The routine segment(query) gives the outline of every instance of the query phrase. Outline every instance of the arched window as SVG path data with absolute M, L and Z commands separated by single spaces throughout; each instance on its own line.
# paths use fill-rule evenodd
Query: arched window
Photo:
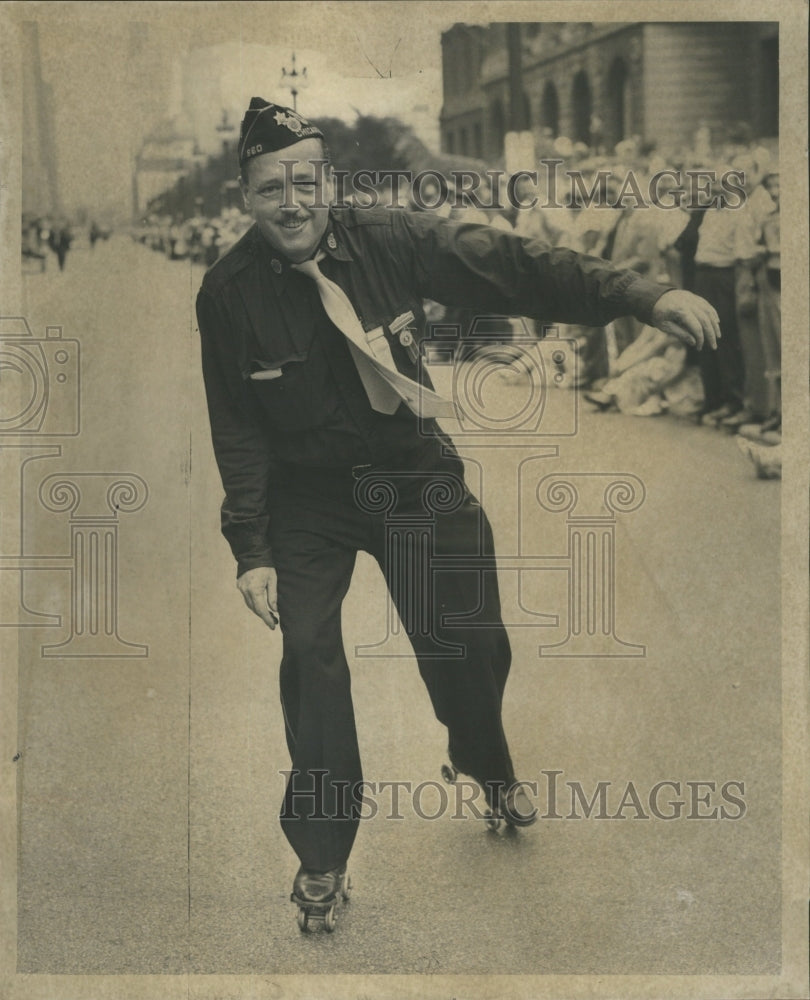
M 519 116 L 519 127 L 524 130 L 529 130 L 531 127 L 531 105 L 528 95 L 525 90 L 521 90 L 520 99 L 521 106 Z
M 548 82 L 545 87 L 543 92 L 541 104 L 541 125 L 544 130 L 548 129 L 554 139 L 559 135 L 559 100 L 556 88 L 553 83 Z
M 621 57 L 617 57 L 612 63 L 609 70 L 607 80 L 607 99 L 605 105 L 605 138 L 608 145 L 612 146 L 629 136 L 632 132 L 632 109 L 630 81 L 626 63 Z
M 590 145 L 591 131 L 592 99 L 590 85 L 587 74 L 584 70 L 577 73 L 573 80 L 572 91 L 573 126 L 573 138 L 575 142 L 582 142 Z
M 762 97 L 760 104 L 760 131 L 762 135 L 771 137 L 778 135 L 779 113 L 779 63 L 778 36 L 761 40 L 760 46 L 761 58 Z
M 473 156 L 482 159 L 484 155 L 482 132 L 482 126 L 480 122 L 475 122 L 473 125 Z
M 504 150 L 505 118 L 502 102 L 497 98 L 490 107 L 490 152 L 492 156 L 497 157 L 501 156 Z

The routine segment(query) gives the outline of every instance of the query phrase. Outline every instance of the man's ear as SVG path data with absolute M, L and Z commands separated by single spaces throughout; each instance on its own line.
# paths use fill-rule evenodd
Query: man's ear
M 238 180 L 243 199 L 244 207 L 246 211 L 250 212 L 251 210 L 249 187 L 241 173 Z

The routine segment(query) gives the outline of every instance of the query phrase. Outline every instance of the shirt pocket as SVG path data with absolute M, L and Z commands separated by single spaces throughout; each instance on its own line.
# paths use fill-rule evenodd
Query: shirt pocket
M 276 357 L 251 358 L 242 375 L 275 430 L 288 434 L 294 434 L 320 425 L 324 420 L 314 394 L 310 361 L 307 352 Z

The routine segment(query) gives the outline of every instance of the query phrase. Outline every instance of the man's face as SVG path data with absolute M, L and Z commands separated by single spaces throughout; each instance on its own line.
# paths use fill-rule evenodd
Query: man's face
M 246 208 L 252 215 L 265 239 L 277 250 L 293 262 L 302 262 L 313 255 L 328 225 L 329 205 L 333 196 L 333 185 L 330 167 L 324 164 L 324 151 L 320 139 L 310 138 L 278 151 L 260 155 L 249 161 L 247 167 L 247 181 L 240 181 Z

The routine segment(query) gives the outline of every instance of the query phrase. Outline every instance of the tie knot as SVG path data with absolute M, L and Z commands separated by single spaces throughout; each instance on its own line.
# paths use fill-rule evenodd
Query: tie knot
M 318 262 L 323 256 L 320 254 L 314 258 L 298 263 L 292 265 L 292 268 L 303 273 L 316 281 L 323 276 L 318 266 Z

